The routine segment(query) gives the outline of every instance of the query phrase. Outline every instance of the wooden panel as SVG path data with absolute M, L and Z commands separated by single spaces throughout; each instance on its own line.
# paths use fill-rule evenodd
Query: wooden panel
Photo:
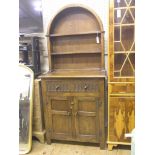
M 76 79 L 78 80 L 69 79 L 71 80 L 67 79 L 69 80 L 53 80 L 47 81 L 47 91 L 50 92 L 98 92 L 99 90 L 99 82 L 96 80 L 92 80 L 94 79 L 90 80 L 91 79 L 86 80 L 80 79 L 82 80 Z
M 59 97 L 49 97 L 48 104 L 49 113 L 48 115 L 51 126 L 51 137 L 55 138 L 59 137 L 59 139 L 63 139 L 67 137 L 67 138 L 72 137 L 72 128 L 71 117 L 70 100 L 68 98 L 61 96 L 57 96 Z
M 39 117 L 35 117 L 34 119 L 33 117 L 33 131 L 43 131 L 42 124 L 40 122 L 40 118 Z
M 76 123 L 75 125 L 76 129 L 76 133 L 77 139 L 79 139 L 83 141 L 88 141 L 89 143 L 90 139 L 92 142 L 96 142 L 99 141 L 99 128 L 98 111 L 98 100 L 96 98 L 90 97 L 80 97 L 76 98 L 76 111 L 75 115 Z
M 68 115 L 67 116 L 67 112 L 66 115 L 62 114 L 56 114 L 52 116 L 53 127 L 52 131 L 53 129 L 53 135 L 54 133 L 53 137 L 55 134 L 67 134 L 69 137 L 71 130 L 70 132 L 71 125 L 71 121 Z
M 79 101 L 78 104 L 78 110 L 81 111 L 92 112 L 96 112 L 97 105 L 93 103 L 95 102 L 93 100 L 91 101 L 87 100 L 85 101 Z
M 86 116 L 80 116 L 80 113 L 78 113 L 79 117 L 78 115 L 79 130 L 79 136 L 82 135 L 80 136 L 85 135 L 91 135 L 92 136 L 93 134 L 96 139 L 96 128 L 95 130 L 96 122 L 96 118 L 94 117 L 88 117 L 86 113 Z
M 55 98 L 57 97 L 53 97 L 52 99 L 51 106 L 52 112 L 54 115 L 54 110 L 57 111 L 68 111 L 69 110 L 69 106 L 70 106 L 67 100 L 62 99 L 61 101 L 60 98 L 60 97 Z
M 109 126 L 108 131 L 109 133 L 108 137 L 108 141 L 117 142 L 130 142 L 130 139 L 126 138 L 125 137 L 125 133 L 127 133 L 131 132 L 135 125 L 135 119 L 134 121 L 135 115 L 135 110 L 134 97 L 110 97 L 109 100 Z
M 84 9 L 79 7 L 74 7 L 76 8 L 69 8 L 65 10 L 59 14 L 58 15 L 53 22 L 53 30 L 52 28 L 51 33 L 65 33 L 89 31 L 97 30 L 99 29 L 99 25 L 98 22 L 93 14 L 88 11 Z
M 134 83 L 116 83 L 114 84 L 109 84 L 109 94 L 112 94 L 110 95 L 114 94 L 118 94 L 119 92 L 120 96 L 122 94 L 129 94 L 127 93 L 132 94 L 136 93 L 135 92 L 135 87 Z
M 53 57 L 54 69 L 81 69 L 96 68 L 96 69 L 101 68 L 101 56 L 100 52 L 99 54 L 92 53 L 88 55 L 89 54 L 87 54 L 81 53 L 83 54 L 69 55 L 56 55 Z
M 53 53 L 68 52 L 72 52 L 73 50 L 76 54 L 77 51 L 77 53 L 86 51 L 93 52 L 97 51 L 101 52 L 100 46 L 101 45 L 96 43 L 96 39 L 97 33 L 92 35 L 75 36 L 60 37 L 56 38 L 52 38 L 53 44 Z M 98 33 L 98 35 L 100 39 L 100 35 Z
M 33 131 L 37 131 L 40 132 L 44 130 L 44 126 L 43 115 L 43 109 L 42 100 L 41 85 L 41 80 L 39 79 L 35 79 L 34 84 L 34 100 L 33 104 L 34 102 L 33 107 Z

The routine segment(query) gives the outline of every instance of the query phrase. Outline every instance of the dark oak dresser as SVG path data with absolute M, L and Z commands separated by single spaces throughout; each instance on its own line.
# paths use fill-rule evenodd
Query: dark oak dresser
M 49 72 L 41 76 L 44 112 L 47 144 L 51 144 L 51 140 L 63 140 L 84 142 L 99 143 L 102 150 L 105 146 L 105 136 L 104 115 L 105 97 L 104 93 L 105 79 L 106 76 L 104 66 L 104 33 L 102 23 L 98 16 L 90 9 L 80 5 L 70 5 L 65 7 L 58 12 L 52 20 L 49 26 L 47 34 L 48 44 Z

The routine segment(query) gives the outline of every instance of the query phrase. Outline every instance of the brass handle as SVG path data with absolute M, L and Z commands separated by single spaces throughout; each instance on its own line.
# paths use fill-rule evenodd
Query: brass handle
M 70 115 L 72 115 L 72 111 L 73 108 L 74 107 L 70 106 L 70 111 L 71 109 L 70 113 L 69 111 Z

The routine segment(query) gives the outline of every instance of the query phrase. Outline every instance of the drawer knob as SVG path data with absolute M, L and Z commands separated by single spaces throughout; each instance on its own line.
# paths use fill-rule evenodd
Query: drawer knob
M 56 88 L 57 91 L 59 89 L 59 85 L 57 85 Z
M 86 84 L 84 87 L 85 91 L 88 87 Z

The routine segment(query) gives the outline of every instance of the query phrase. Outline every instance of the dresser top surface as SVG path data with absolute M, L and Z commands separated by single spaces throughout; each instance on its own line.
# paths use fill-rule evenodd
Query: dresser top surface
M 40 78 L 102 78 L 106 77 L 106 73 L 105 70 L 74 70 L 76 71 L 70 70 L 55 70 L 57 71 L 48 72 L 41 75 Z

